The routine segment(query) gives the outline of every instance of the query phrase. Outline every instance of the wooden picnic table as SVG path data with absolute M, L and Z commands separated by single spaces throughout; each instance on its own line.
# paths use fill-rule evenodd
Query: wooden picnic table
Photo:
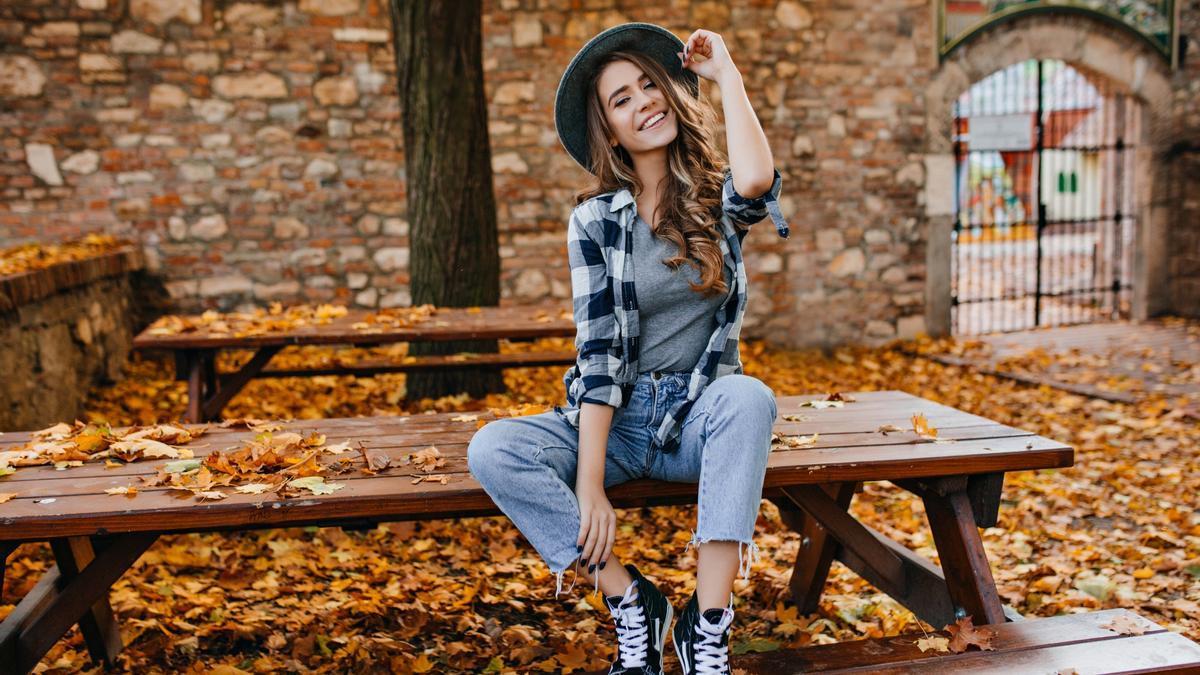
M 1005 472 L 1071 466 L 1074 450 L 1062 443 L 899 391 L 854 393 L 856 400 L 839 407 L 816 409 L 801 405 L 819 396 L 778 397 L 777 445 L 769 460 L 763 495 L 778 506 L 785 522 L 802 536 L 790 585 L 802 613 L 815 612 L 832 561 L 836 558 L 937 628 L 968 614 L 980 625 L 1006 621 L 977 528 L 995 526 Z M 49 540 L 58 563 L 0 625 L 0 672 L 26 672 L 77 621 L 94 656 L 110 661 L 121 645 L 106 591 L 161 534 L 306 525 L 359 526 L 381 522 L 495 515 L 499 511 L 466 469 L 466 448 L 479 423 L 448 414 L 295 421 L 282 424 L 285 431 L 325 433 L 329 444 L 347 442 L 390 457 L 395 467 L 371 476 L 356 469 L 330 479 L 346 486 L 333 494 L 282 499 L 272 494 L 231 494 L 220 501 L 200 502 L 165 488 L 145 488 L 131 498 L 103 492 L 154 475 L 165 460 L 139 461 L 111 469 L 96 461 L 58 472 L 51 466 L 25 467 L 0 480 L 0 490 L 18 495 L 0 506 L 0 561 L 21 542 Z M 922 497 L 941 563 L 941 568 L 855 519 L 847 510 L 858 486 L 867 481 L 889 481 Z M 695 502 L 696 484 L 637 480 L 608 491 L 617 508 Z M 252 437 L 253 431 L 213 428 L 191 444 L 198 459 Z M 448 480 L 412 483 L 422 473 L 403 458 L 433 444 L 447 461 L 436 472 Z M 924 414 L 940 443 L 909 431 L 880 432 L 882 426 L 911 429 L 913 414 Z M 26 443 L 30 434 L 0 435 L 0 452 Z M 813 444 L 791 448 L 785 438 L 819 435 Z M 479 413 L 479 421 L 495 419 L 490 413 Z
M 177 379 L 188 382 L 188 403 L 184 420 L 197 423 L 220 418 L 222 409 L 251 379 L 269 377 L 307 377 L 323 375 L 366 375 L 438 368 L 481 368 L 568 365 L 575 361 L 575 350 L 435 356 L 410 358 L 402 362 L 377 362 L 304 369 L 265 369 L 271 358 L 286 346 L 317 345 L 345 345 L 362 347 L 401 342 L 429 342 L 463 340 L 530 340 L 547 337 L 574 337 L 575 327 L 571 308 L 519 306 L 511 307 L 438 308 L 428 317 L 409 325 L 392 325 L 372 318 L 386 315 L 387 311 L 350 310 L 323 323 L 312 323 L 266 331 L 211 330 L 203 329 L 173 334 L 156 334 L 154 325 L 144 330 L 133 341 L 134 350 L 164 350 L 173 353 Z M 225 374 L 217 372 L 217 355 L 223 350 L 254 350 L 254 355 L 236 372 Z M 206 325 L 199 317 L 183 317 L 190 325 Z

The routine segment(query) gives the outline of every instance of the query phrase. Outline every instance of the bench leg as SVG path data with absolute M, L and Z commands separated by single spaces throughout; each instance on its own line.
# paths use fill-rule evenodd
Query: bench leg
M 123 646 L 118 627 L 107 594 L 105 593 L 83 614 L 78 623 L 89 652 L 95 661 L 112 665 Z M 83 537 L 70 538 L 51 541 L 51 545 L 60 572 L 65 579 L 74 578 L 95 559 L 96 555 L 91 538 Z
M 949 592 L 957 613 L 972 616 L 974 625 L 1002 623 L 1006 620 L 978 529 L 968 493 L 962 489 L 940 494 L 936 491 L 927 489 L 920 492 L 936 545 Z
M 187 369 L 187 392 L 188 398 L 184 421 L 191 423 L 198 423 L 203 422 L 202 408 L 204 400 L 204 368 L 202 352 L 196 351 L 187 351 L 180 361 Z
M 52 542 L 59 565 L 49 570 L 35 586 L 0 624 L 0 675 L 23 674 L 33 669 L 45 654 L 76 622 L 80 622 L 90 649 L 102 649 L 101 660 L 111 660 L 120 648 L 114 621 L 106 599 L 109 588 L 157 538 L 155 534 L 137 533 L 118 536 L 100 551 L 93 551 L 89 540 Z M 107 619 L 95 610 L 102 602 L 107 611 Z M 95 556 L 83 563 L 89 551 Z M 108 651 L 115 638 L 116 650 Z
M 791 500 L 785 496 L 773 500 L 779 508 L 785 523 L 801 535 L 801 545 L 793 569 L 790 586 L 794 602 L 801 613 L 808 614 L 816 612 L 834 558 L 838 548 L 837 542 L 816 519 L 808 515 Z M 843 510 L 848 509 L 857 485 L 856 483 L 837 483 L 820 486 Z

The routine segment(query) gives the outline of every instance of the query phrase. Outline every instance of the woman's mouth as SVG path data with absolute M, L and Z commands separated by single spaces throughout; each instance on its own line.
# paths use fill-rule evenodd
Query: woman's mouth
M 666 112 L 662 112 L 649 119 L 639 131 L 644 131 L 656 128 L 662 125 L 666 119 Z

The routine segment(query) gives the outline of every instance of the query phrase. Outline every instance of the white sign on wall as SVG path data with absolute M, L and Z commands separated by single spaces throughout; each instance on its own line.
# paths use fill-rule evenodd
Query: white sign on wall
M 1000 115 L 972 116 L 968 120 L 969 150 L 985 150 L 1006 151 L 1029 150 L 1034 148 L 1033 123 L 1033 114 L 1029 113 Z

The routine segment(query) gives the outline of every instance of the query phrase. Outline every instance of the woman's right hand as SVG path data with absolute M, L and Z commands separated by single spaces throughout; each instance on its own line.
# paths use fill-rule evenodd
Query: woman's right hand
M 580 549 L 580 562 L 588 567 L 589 574 L 597 565 L 602 568 L 611 554 L 615 539 L 616 525 L 616 515 L 602 486 L 577 486 L 576 493 L 579 504 L 581 520 L 577 545 Z

